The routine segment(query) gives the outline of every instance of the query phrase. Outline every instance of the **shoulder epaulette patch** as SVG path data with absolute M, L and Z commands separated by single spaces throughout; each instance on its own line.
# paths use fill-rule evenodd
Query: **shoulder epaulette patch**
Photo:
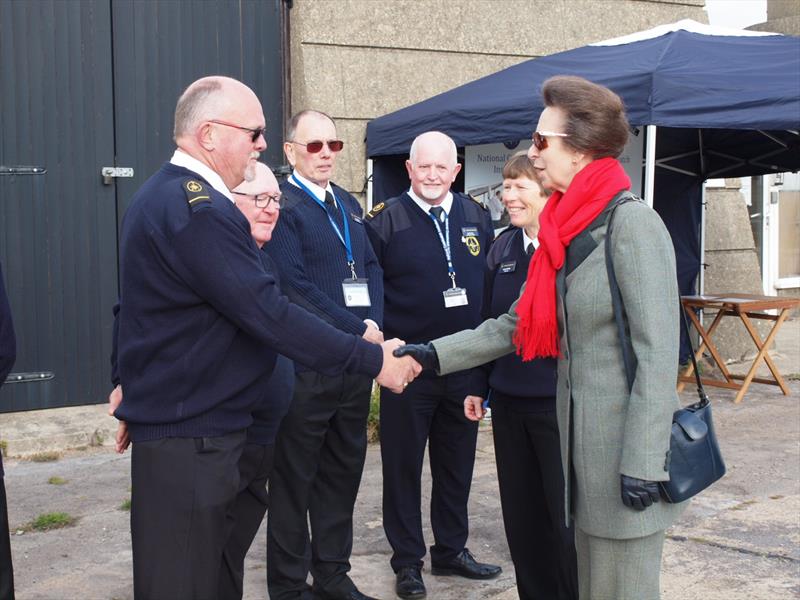
M 194 209 L 199 205 L 206 203 L 211 203 L 210 197 L 207 191 L 201 183 L 193 179 L 186 180 L 183 186 L 186 196 L 188 204 Z
M 367 218 L 371 218 L 375 216 L 383 210 L 386 206 L 386 205 L 383 201 L 375 206 L 367 213 Z

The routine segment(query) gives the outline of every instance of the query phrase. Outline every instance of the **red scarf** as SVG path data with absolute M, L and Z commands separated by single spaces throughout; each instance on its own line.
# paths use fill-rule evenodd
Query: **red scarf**
M 528 269 L 526 287 L 516 309 L 519 319 L 513 339 L 519 353 L 525 361 L 540 357 L 558 357 L 560 353 L 556 312 L 556 273 L 564 264 L 567 245 L 598 216 L 616 194 L 622 190 L 630 188 L 630 180 L 619 162 L 613 158 L 602 158 L 592 162 L 576 174 L 565 193 L 556 192 L 552 194 L 539 217 L 538 247 Z

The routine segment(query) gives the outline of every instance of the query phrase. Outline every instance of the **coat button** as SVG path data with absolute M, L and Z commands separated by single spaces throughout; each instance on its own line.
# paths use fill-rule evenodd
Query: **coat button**
M 668 450 L 666 453 L 664 468 L 664 471 L 669 472 L 670 463 L 671 459 L 671 450 Z

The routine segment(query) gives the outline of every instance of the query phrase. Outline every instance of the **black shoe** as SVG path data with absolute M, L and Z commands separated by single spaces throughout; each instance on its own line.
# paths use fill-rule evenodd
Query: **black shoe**
M 426 589 L 422 577 L 420 568 L 416 567 L 404 567 L 399 569 L 396 575 L 396 595 L 405 600 L 419 600 L 426 597 Z
M 354 589 L 349 592 L 339 595 L 340 594 L 335 595 L 315 590 L 314 595 L 315 599 L 324 600 L 378 600 L 378 599 L 365 595 L 357 589 Z
M 432 563 L 432 574 L 442 576 L 457 575 L 471 579 L 491 579 L 499 575 L 503 571 L 500 566 L 482 563 L 478 563 L 468 549 L 464 548 L 457 556 L 447 563 L 440 564 Z

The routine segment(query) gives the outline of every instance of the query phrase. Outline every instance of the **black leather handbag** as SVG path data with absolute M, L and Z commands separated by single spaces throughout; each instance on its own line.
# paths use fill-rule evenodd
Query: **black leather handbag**
M 694 368 L 699 399 L 697 403 L 678 410 L 673 415 L 670 444 L 669 465 L 669 481 L 659 482 L 660 495 L 666 502 L 676 503 L 685 501 L 707 488 L 722 477 L 726 471 L 713 425 L 711 406 L 700 379 L 685 313 L 679 300 L 679 308 L 691 347 L 691 358 Z M 623 302 L 614 271 L 609 244 L 613 212 L 619 204 L 637 199 L 631 195 L 619 200 L 609 214 L 606 236 L 605 256 L 615 319 L 620 336 L 628 386 L 631 391 L 636 367 L 636 358 L 623 319 Z

